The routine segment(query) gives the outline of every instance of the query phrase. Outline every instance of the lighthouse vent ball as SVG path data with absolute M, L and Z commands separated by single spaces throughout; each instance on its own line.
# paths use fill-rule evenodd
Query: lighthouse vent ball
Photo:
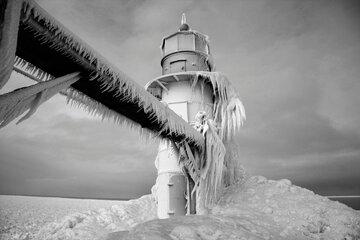
M 181 31 L 188 31 L 190 28 L 188 24 L 185 23 L 181 25 L 179 29 Z

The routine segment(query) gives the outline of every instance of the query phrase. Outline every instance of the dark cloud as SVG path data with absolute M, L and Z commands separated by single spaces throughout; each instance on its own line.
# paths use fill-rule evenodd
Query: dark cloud
M 37 115 L 20 126 L 12 125 L 3 130 L 3 136 L 0 140 L 1 155 L 0 160 L 0 192 L 8 194 L 28 194 L 53 196 L 57 195 L 62 196 L 108 198 L 126 198 L 139 196 L 150 191 L 151 186 L 155 179 L 155 168 L 153 164 L 156 155 L 157 141 L 140 140 L 139 134 L 123 126 L 118 126 L 106 121 L 102 122 L 96 118 L 82 117 L 74 117 L 73 113 L 74 109 L 65 106 L 64 97 L 57 96 L 45 105 L 41 106 Z M 58 103 L 65 113 L 56 113 L 52 111 Z M 51 113 L 50 119 L 43 119 L 47 113 Z
M 181 13 L 186 12 L 190 26 L 209 35 L 217 69 L 225 73 L 239 91 L 246 108 L 248 120 L 238 139 L 241 161 L 249 172 L 264 175 L 270 178 L 289 178 L 295 183 L 327 195 L 360 195 L 358 169 L 360 169 L 360 94 L 360 27 L 359 1 L 281 1 L 168 1 L 62 0 L 44 1 L 37 1 L 54 16 L 119 68 L 135 79 L 141 85 L 160 74 L 160 52 L 158 48 L 162 37 L 177 30 Z M 149 191 L 155 177 L 154 161 L 158 143 L 140 141 L 137 132 L 90 116 L 80 110 L 65 106 L 64 98 L 57 96 L 41 107 L 35 117 L 18 126 L 11 125 L 1 132 L 0 145 L 0 193 L 11 193 L 89 197 L 134 197 Z M 6 87 L 7 91 L 20 86 L 25 80 L 14 74 L 13 79 Z

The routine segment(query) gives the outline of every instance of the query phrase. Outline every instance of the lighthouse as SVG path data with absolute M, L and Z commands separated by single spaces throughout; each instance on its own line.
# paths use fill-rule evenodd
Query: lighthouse
M 205 79 L 200 78 L 196 80 L 198 72 L 209 72 L 213 70 L 212 58 L 210 52 L 209 42 L 207 36 L 191 29 L 186 22 L 185 14 L 183 14 L 180 27 L 176 32 L 164 38 L 161 45 L 162 59 L 161 58 L 162 75 L 151 81 L 146 86 L 147 90 L 190 124 L 195 121 L 196 114 L 200 112 L 205 112 L 211 117 L 213 106 L 213 97 L 211 85 L 205 82 Z M 195 198 L 191 196 L 190 192 L 193 186 L 191 182 L 187 179 L 179 165 L 179 157 L 172 142 L 163 139 L 159 146 L 158 155 L 155 162 L 158 174 L 154 188 L 158 204 L 158 216 L 160 219 L 169 217 L 195 213 Z

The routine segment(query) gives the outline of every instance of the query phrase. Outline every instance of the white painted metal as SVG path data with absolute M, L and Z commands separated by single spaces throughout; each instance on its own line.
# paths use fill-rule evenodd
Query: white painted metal
M 166 141 L 161 141 L 159 148 L 159 152 L 157 160 L 158 176 L 156 186 L 157 184 L 158 216 L 160 219 L 167 218 L 186 214 L 186 201 L 185 197 L 186 191 L 186 180 L 178 164 L 178 156 L 170 142 Z M 206 111 L 211 117 L 212 107 L 212 95 L 211 88 L 200 81 L 194 88 L 192 88 L 190 78 L 194 76 L 190 76 L 187 80 L 168 82 L 166 85 L 168 91 L 164 91 L 161 100 L 186 121 L 190 122 L 194 121 L 195 115 L 200 111 Z

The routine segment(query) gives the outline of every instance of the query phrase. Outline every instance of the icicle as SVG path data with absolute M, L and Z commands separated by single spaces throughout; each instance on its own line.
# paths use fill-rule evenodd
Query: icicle
M 162 104 L 154 97 L 144 90 L 143 88 L 133 81 L 125 74 L 109 63 L 84 42 L 69 31 L 32 0 L 24 0 L 23 9 L 30 14 L 29 18 L 42 23 L 44 27 L 51 31 L 51 34 L 44 34 L 40 33 L 35 30 L 30 28 L 30 30 L 34 32 L 34 36 L 39 34 L 41 39 L 53 48 L 79 63 L 88 62 L 94 69 L 95 80 L 100 82 L 102 91 L 110 92 L 117 96 L 124 96 L 124 98 L 135 102 L 147 112 L 157 116 L 157 121 L 164 124 L 163 131 L 186 136 L 186 139 L 196 143 L 199 147 L 203 147 L 203 138 L 196 133 L 186 122 Z M 101 114 L 106 117 L 111 116 L 116 121 L 121 121 L 114 114 L 110 114 L 108 110 Z M 77 58 L 69 54 L 68 49 L 70 48 L 81 57 Z M 21 64 L 27 65 L 22 60 Z M 34 67 L 29 66 L 29 70 Z M 43 78 L 48 75 L 43 74 Z M 207 38 L 202 35 L 205 40 Z
M 17 124 L 18 124 L 32 116 L 36 111 L 40 105 L 44 100 L 44 96 L 46 91 L 47 90 L 42 91 L 37 94 L 36 95 L 35 99 L 33 100 L 30 106 L 30 110 L 20 119 L 18 120 Z
M 18 89 L 0 96 L 0 128 L 5 126 L 28 109 L 30 109 L 28 113 L 21 119 L 18 121 L 20 122 L 30 117 L 36 110 L 40 104 L 47 100 L 60 91 L 80 79 L 79 73 L 73 73 L 59 78 Z
M 218 72 L 198 72 L 192 81 L 191 86 L 193 90 L 196 85 L 198 77 L 208 80 L 213 89 L 214 102 L 212 115 L 214 116 L 214 120 L 208 119 L 205 112 L 199 112 L 195 118 L 197 120 L 193 123 L 193 127 L 205 137 L 205 152 L 201 152 L 195 151 L 191 154 L 189 149 L 183 144 L 180 148 L 184 148 L 184 151 L 179 151 L 182 156 L 182 164 L 189 172 L 196 173 L 191 175 L 195 183 L 195 188 L 197 195 L 197 213 L 201 214 L 206 212 L 219 198 L 224 187 L 235 183 L 243 177 L 243 173 L 240 169 L 236 150 L 233 145 L 233 137 L 243 124 L 246 118 L 243 105 L 234 89 L 225 76 Z M 196 154 L 201 157 L 195 159 Z M 197 177 L 199 173 L 200 178 Z

